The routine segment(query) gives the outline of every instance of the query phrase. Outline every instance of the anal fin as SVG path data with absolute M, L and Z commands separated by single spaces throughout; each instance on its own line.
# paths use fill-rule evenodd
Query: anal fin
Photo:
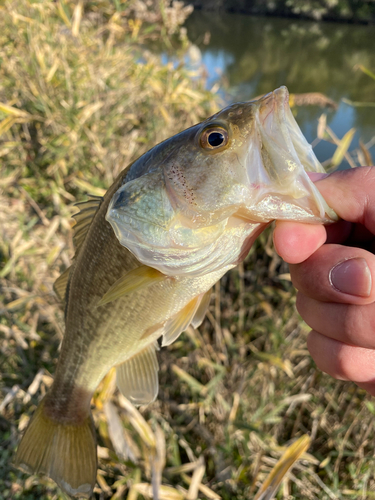
M 116 367 L 116 381 L 120 391 L 127 398 L 135 405 L 147 404 L 153 402 L 157 397 L 159 385 L 158 380 L 158 372 L 159 368 L 156 353 L 157 343 L 152 343 L 140 352 Z
M 157 270 L 148 266 L 142 265 L 127 273 L 113 284 L 104 295 L 97 305 L 100 306 L 117 299 L 124 295 L 126 295 L 142 289 L 158 282 L 168 279 L 168 277 Z

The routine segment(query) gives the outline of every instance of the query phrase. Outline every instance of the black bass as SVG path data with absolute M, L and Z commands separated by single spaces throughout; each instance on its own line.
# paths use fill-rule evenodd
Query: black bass
M 95 389 L 111 367 L 115 366 L 119 390 L 136 405 L 152 402 L 158 394 L 158 339 L 163 346 L 171 344 L 190 324 L 196 327 L 202 322 L 209 302 L 211 288 L 224 274 L 244 259 L 256 238 L 271 220 L 279 219 L 318 223 L 332 222 L 336 217 L 305 172 L 324 172 L 294 119 L 289 107 L 287 89 L 282 87 L 257 101 L 233 104 L 204 121 L 157 145 L 124 170 L 102 198 L 93 197 L 79 206 L 74 235 L 76 253 L 72 266 L 55 282 L 56 293 L 66 302 L 65 315 L 66 329 L 53 384 L 34 415 L 18 448 L 15 464 L 30 473 L 41 472 L 46 474 L 71 496 L 90 496 L 95 484 L 97 466 L 95 433 L 90 412 L 90 402 Z

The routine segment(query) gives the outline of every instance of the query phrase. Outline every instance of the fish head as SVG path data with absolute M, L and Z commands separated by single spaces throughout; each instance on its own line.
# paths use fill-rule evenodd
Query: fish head
M 220 267 L 233 266 L 243 259 L 255 238 L 270 221 L 277 219 L 316 223 L 324 223 L 336 220 L 337 216 L 327 204 L 308 176 L 307 172 L 325 172 L 300 130 L 289 108 L 289 95 L 286 87 L 282 87 L 258 100 L 230 105 L 206 120 L 163 142 L 138 159 L 131 167 L 122 185 L 111 199 L 107 216 L 120 242 L 136 255 L 141 262 L 170 275 L 208 273 Z
M 177 154 L 172 156 L 164 165 L 166 187 L 179 210 L 187 215 L 197 224 L 214 223 L 228 215 L 239 211 L 253 221 L 261 221 L 278 219 L 297 220 L 307 222 L 326 222 L 336 217 L 309 178 L 306 172 L 325 172 L 299 128 L 289 107 L 289 94 L 286 87 L 282 87 L 256 101 L 232 104 L 190 131 L 189 135 Z

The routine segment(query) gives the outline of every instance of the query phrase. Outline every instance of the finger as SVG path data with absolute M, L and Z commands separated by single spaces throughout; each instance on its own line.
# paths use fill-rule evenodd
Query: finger
M 290 272 L 294 286 L 305 295 L 322 302 L 330 302 L 360 304 L 368 304 L 375 301 L 375 255 L 362 249 L 330 244 L 321 247 L 305 261 L 300 264 L 290 265 Z
M 305 260 L 321 246 L 325 243 L 345 243 L 351 235 L 353 228 L 353 224 L 340 219 L 337 223 L 331 224 L 325 226 L 286 221 L 277 221 L 273 235 L 275 248 L 278 254 L 287 262 L 292 264 L 302 262 Z M 365 229 L 365 236 L 361 234 L 359 238 L 361 242 L 373 238 L 374 240 L 374 235 L 370 235 L 369 231 Z
M 359 167 L 357 168 L 335 172 L 320 180 L 316 181 L 316 185 L 330 207 L 334 209 L 339 216 L 346 221 L 362 224 L 373 234 L 375 234 L 375 167 Z
M 298 311 L 309 327 L 327 337 L 344 343 L 369 349 L 375 349 L 375 303 L 364 305 L 359 305 L 332 303 L 324 303 L 308 297 L 299 292 L 297 296 L 296 306 Z
M 340 380 L 350 380 L 362 384 L 375 384 L 375 350 L 351 346 L 333 339 L 328 338 L 315 331 L 311 331 L 307 339 L 307 343 L 310 353 L 319 369 Z
M 287 262 L 291 264 L 299 263 L 304 261 L 324 243 L 340 243 L 352 246 L 366 249 L 374 253 L 375 251 L 375 236 L 363 226 L 359 224 L 355 224 L 342 220 L 325 226 L 285 221 L 277 221 L 273 236 L 275 248 L 278 254 Z
M 278 254 L 287 262 L 293 264 L 303 262 L 320 247 L 326 242 L 326 232 L 324 226 L 320 225 L 314 225 L 282 221 L 277 221 L 273 236 L 275 248 Z

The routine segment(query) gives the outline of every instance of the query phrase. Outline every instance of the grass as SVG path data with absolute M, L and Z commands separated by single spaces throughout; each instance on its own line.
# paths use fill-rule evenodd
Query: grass
M 62 310 L 52 290 L 53 282 L 70 263 L 73 253 L 70 217 L 74 210 L 72 204 L 83 199 L 87 191 L 100 195 L 121 169 L 157 142 L 213 113 L 218 107 L 217 97 L 205 90 L 204 76 L 192 73 L 184 66 L 162 65 L 160 57 L 147 50 L 148 41 L 156 38 L 165 50 L 181 51 L 189 43 L 179 25 L 188 12 L 166 10 L 167 2 L 157 3 L 160 9 L 138 10 L 129 2 L 90 1 L 86 2 L 6 2 L 0 11 L 3 22 L 0 37 L 0 154 L 1 158 L 0 193 L 0 394 L 0 497 L 6 500 L 60 499 L 65 498 L 49 478 L 24 475 L 10 464 L 21 433 L 52 380 L 64 327 Z M 311 434 L 312 446 L 285 477 L 275 498 L 340 499 L 375 499 L 374 464 L 374 403 L 353 384 L 336 381 L 316 370 L 305 345 L 308 329 L 295 312 L 295 292 L 289 280 L 287 267 L 273 250 L 271 232 L 262 233 L 244 264 L 224 277 L 216 287 L 207 317 L 199 330 L 188 329 L 174 344 L 160 351 L 160 393 L 156 402 L 136 412 L 116 390 L 112 371 L 104 380 L 95 394 L 93 409 L 99 444 L 99 468 L 95 499 L 150 498 L 151 476 L 161 479 L 160 499 L 252 499 L 290 443 L 305 434 Z M 331 135 L 322 118 L 318 138 L 336 141 L 339 148 L 332 165 L 349 153 L 350 135 L 342 142 Z M 353 163 L 362 157 L 352 155 Z

